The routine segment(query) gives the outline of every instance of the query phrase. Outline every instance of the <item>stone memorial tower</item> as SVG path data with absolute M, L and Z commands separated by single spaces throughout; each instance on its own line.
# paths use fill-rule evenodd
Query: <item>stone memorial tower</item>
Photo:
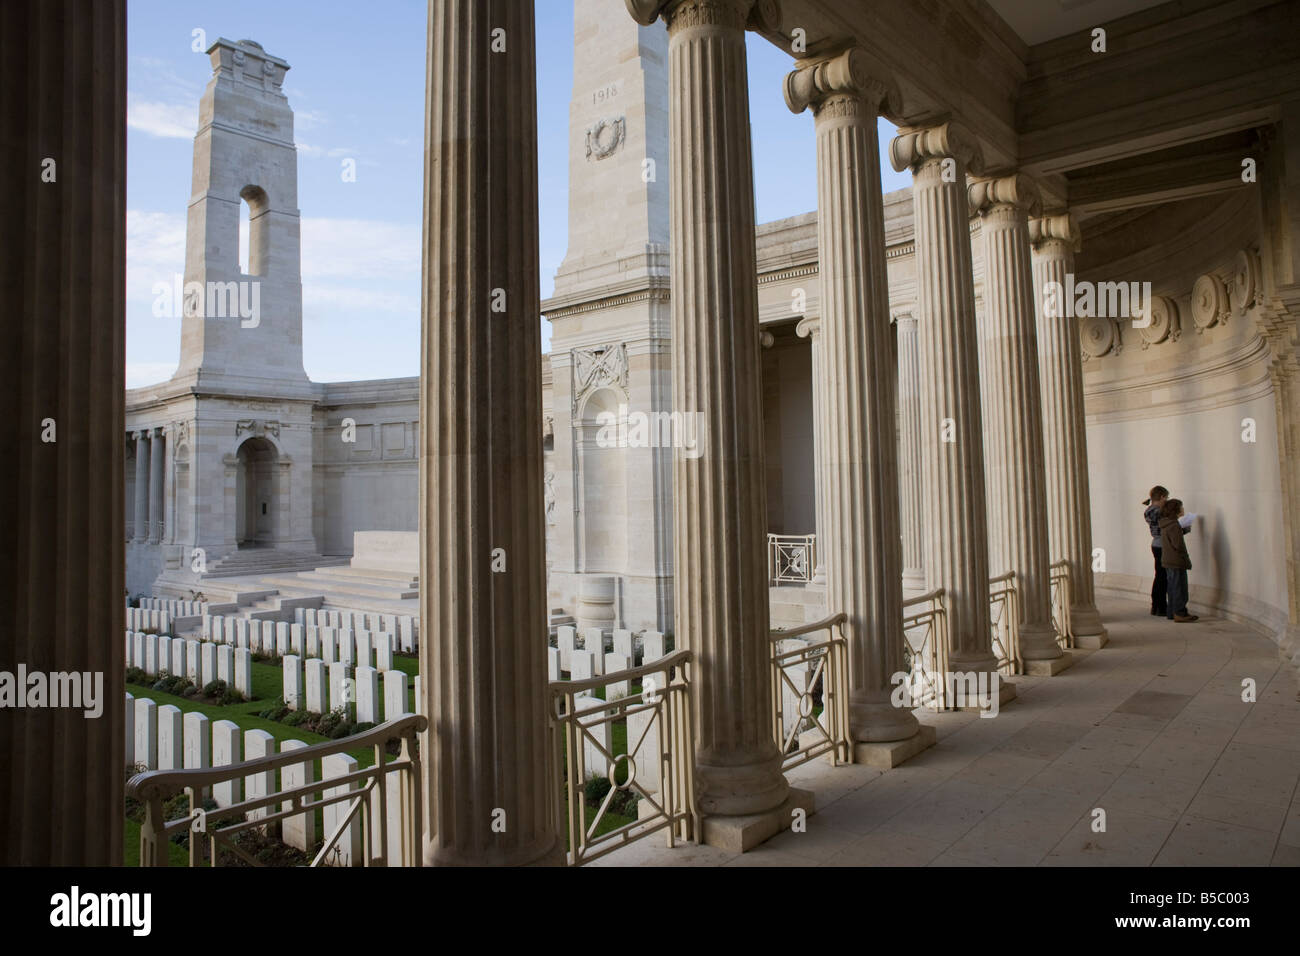
M 686 432 L 671 414 L 671 377 L 669 348 L 667 32 L 663 24 L 639 27 L 620 5 L 602 0 L 575 0 L 574 82 L 570 112 L 569 245 L 543 312 L 552 324 L 553 450 L 550 575 L 550 603 L 575 617 L 579 627 L 671 629 L 673 617 L 672 540 L 672 444 Z

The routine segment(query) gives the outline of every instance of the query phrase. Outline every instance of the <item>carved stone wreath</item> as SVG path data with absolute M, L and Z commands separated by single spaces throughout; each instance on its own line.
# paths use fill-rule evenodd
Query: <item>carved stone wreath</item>
M 1162 296 L 1152 296 L 1147 307 L 1150 315 L 1149 324 L 1138 329 L 1141 336 L 1141 349 L 1147 349 L 1150 345 L 1162 343 L 1167 340 L 1176 341 L 1181 334 L 1177 304 L 1172 299 Z
M 1230 299 L 1233 310 L 1243 313 L 1258 303 L 1260 296 L 1260 271 L 1259 258 L 1253 250 L 1243 248 L 1236 256 L 1230 290 Z
M 1193 287 L 1191 299 L 1192 318 L 1198 332 L 1201 333 L 1227 319 L 1229 312 L 1228 296 L 1222 280 L 1214 273 L 1208 273 L 1198 278 Z
M 1080 335 L 1083 360 L 1097 358 L 1113 351 L 1118 354 L 1122 347 L 1118 326 L 1112 318 L 1099 316 L 1090 316 L 1080 320 Z
M 246 432 L 256 437 L 262 437 L 268 433 L 279 438 L 281 424 L 277 421 L 266 421 L 252 419 L 248 420 L 241 420 L 236 423 L 236 438 Z
M 586 156 L 589 161 L 598 161 L 614 154 L 623 143 L 625 135 L 625 118 L 621 116 L 613 119 L 602 118 L 586 130 Z

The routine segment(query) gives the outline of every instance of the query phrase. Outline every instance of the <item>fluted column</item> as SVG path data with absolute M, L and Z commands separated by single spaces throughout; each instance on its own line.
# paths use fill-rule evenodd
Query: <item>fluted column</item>
M 984 307 L 980 332 L 980 357 L 990 564 L 994 575 L 1015 571 L 1021 611 L 1019 626 L 1020 656 L 1026 663 L 1062 659 L 1051 616 L 1047 507 L 1041 399 L 1028 215 L 1040 211 L 1038 189 L 1027 177 L 1016 175 L 974 182 L 969 187 L 970 206 L 980 216 L 985 268 Z
M 822 308 L 827 447 L 824 453 L 827 523 L 835 529 L 827 576 L 827 610 L 844 612 L 849 643 L 850 731 L 856 743 L 899 741 L 916 735 L 920 726 L 910 709 L 892 706 L 893 675 L 903 671 L 902 592 L 894 364 L 889 312 L 877 120 L 879 105 L 894 92 L 871 72 L 865 53 L 853 48 L 828 60 L 800 68 L 786 77 L 785 101 L 795 113 L 811 106 L 815 116 L 818 165 L 818 242 Z
M 533 5 L 512 0 L 434 0 L 429 4 L 422 325 L 420 507 L 422 634 L 420 664 L 430 728 L 422 743 L 427 862 L 434 865 L 558 863 L 564 847 L 548 795 L 559 769 L 549 766 L 545 653 L 546 620 L 540 363 L 535 30 Z
M 8 701 L 0 715 L 0 866 L 111 866 L 122 864 L 124 803 L 124 566 L 125 434 L 126 8 L 125 0 L 13 0 L 0 4 L 0 152 L 7 194 L 0 238 L 0 290 L 4 291 L 6 343 L 0 354 L 0 405 L 6 410 L 0 435 L 8 456 L 0 478 L 0 515 L 5 541 L 0 550 L 0 671 L 72 675 L 85 695 L 80 706 L 17 706 Z M 17 687 L 24 696 L 36 685 Z
M 149 543 L 160 543 L 164 524 L 163 507 L 164 467 L 166 457 L 166 439 L 163 428 L 150 429 L 149 517 Z
M 925 379 L 922 395 L 921 436 L 924 483 L 930 507 L 926 528 L 925 568 L 928 588 L 944 588 L 951 650 L 950 663 L 952 672 L 995 672 L 990 630 L 986 508 L 973 279 L 965 172 L 968 167 L 977 173 L 982 162 L 978 148 L 959 125 L 951 121 L 940 126 L 904 132 L 891 143 L 891 162 L 896 170 L 911 169 L 913 178 L 919 356 Z
M 1046 307 L 1044 289 L 1052 282 L 1064 287 L 1074 267 L 1074 254 L 1081 244 L 1078 228 L 1069 213 L 1030 219 L 1029 232 L 1034 251 L 1033 268 L 1038 320 L 1039 366 L 1041 379 L 1046 478 L 1050 494 L 1045 500 L 1049 515 L 1049 556 L 1051 561 L 1068 560 L 1071 573 L 1071 628 L 1079 647 L 1098 648 L 1107 644 L 1107 633 L 1096 607 L 1092 566 L 1091 516 L 1083 392 L 1081 345 L 1077 320 L 1071 315 L 1047 315 L 1048 311 L 1071 311 Z
M 922 484 L 921 413 L 921 393 L 917 322 L 912 312 L 900 312 L 894 318 L 897 346 L 897 398 L 899 405 L 899 470 L 902 559 L 902 579 L 905 590 L 923 590 L 925 586 L 924 556 L 924 490 Z
M 827 447 L 825 399 L 824 394 L 827 386 L 825 362 L 821 344 L 821 318 L 807 316 L 796 325 L 797 336 L 810 339 L 811 382 L 813 405 L 815 526 L 815 564 L 811 583 L 822 588 L 826 583 L 825 559 L 830 550 L 831 530 L 828 524 L 825 504 L 826 494 L 826 472 L 825 451 Z
M 765 557 L 766 498 L 758 326 L 754 205 L 744 29 L 754 0 L 673 0 L 667 3 L 629 1 L 629 11 L 644 25 L 662 13 L 669 30 L 671 303 L 674 412 L 698 419 L 704 454 L 689 458 L 677 451 L 674 461 L 676 640 L 696 653 L 695 707 L 699 804 L 703 813 L 726 817 L 775 810 L 789 793 L 772 731 L 768 593 Z
M 149 499 L 151 443 L 148 430 L 140 430 L 134 433 L 135 447 L 134 528 L 133 541 L 140 542 L 147 540 L 149 533 Z

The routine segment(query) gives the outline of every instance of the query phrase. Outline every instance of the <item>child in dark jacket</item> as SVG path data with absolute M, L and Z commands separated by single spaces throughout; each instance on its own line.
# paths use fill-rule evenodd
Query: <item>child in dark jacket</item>
M 1151 590 L 1151 615 L 1168 616 L 1167 599 L 1167 575 L 1161 560 L 1162 538 L 1159 524 L 1161 508 L 1169 495 L 1169 490 L 1160 484 L 1151 488 L 1148 499 L 1143 502 L 1146 507 L 1143 515 L 1151 536 L 1151 549 L 1154 561 L 1154 575 Z
M 1178 521 L 1183 514 L 1182 500 L 1170 498 L 1162 505 L 1159 523 L 1161 534 L 1161 559 L 1166 572 L 1168 585 L 1167 618 L 1182 623 L 1197 621 L 1197 616 L 1189 614 L 1187 609 L 1188 593 L 1188 572 L 1191 568 L 1190 556 L 1184 541 L 1184 530 Z

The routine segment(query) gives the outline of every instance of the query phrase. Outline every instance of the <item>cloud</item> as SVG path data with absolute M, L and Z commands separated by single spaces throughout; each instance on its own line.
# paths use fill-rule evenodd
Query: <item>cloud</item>
M 127 264 L 126 296 L 131 309 L 137 309 L 142 301 L 147 304 L 153 301 L 152 285 L 157 282 L 173 283 L 173 275 L 184 272 L 185 257 L 186 221 L 183 216 L 129 208 L 127 215 L 126 256 Z
M 421 226 L 418 222 L 409 224 L 371 220 L 304 217 L 301 222 L 302 250 L 302 273 L 305 285 L 314 279 L 337 284 L 339 280 L 402 279 L 418 282 L 420 273 Z
M 183 104 L 141 100 L 136 97 L 128 97 L 127 126 L 161 138 L 193 139 L 197 128 L 197 107 L 194 103 Z
M 128 361 L 125 365 L 125 387 L 129 389 L 138 388 L 163 382 L 169 380 L 178 368 L 178 362 L 134 362 Z
M 336 158 L 347 156 L 356 156 L 357 150 L 352 147 L 324 147 L 313 145 L 300 141 L 296 141 L 295 145 L 300 154 L 313 158 L 319 158 L 323 157 Z

